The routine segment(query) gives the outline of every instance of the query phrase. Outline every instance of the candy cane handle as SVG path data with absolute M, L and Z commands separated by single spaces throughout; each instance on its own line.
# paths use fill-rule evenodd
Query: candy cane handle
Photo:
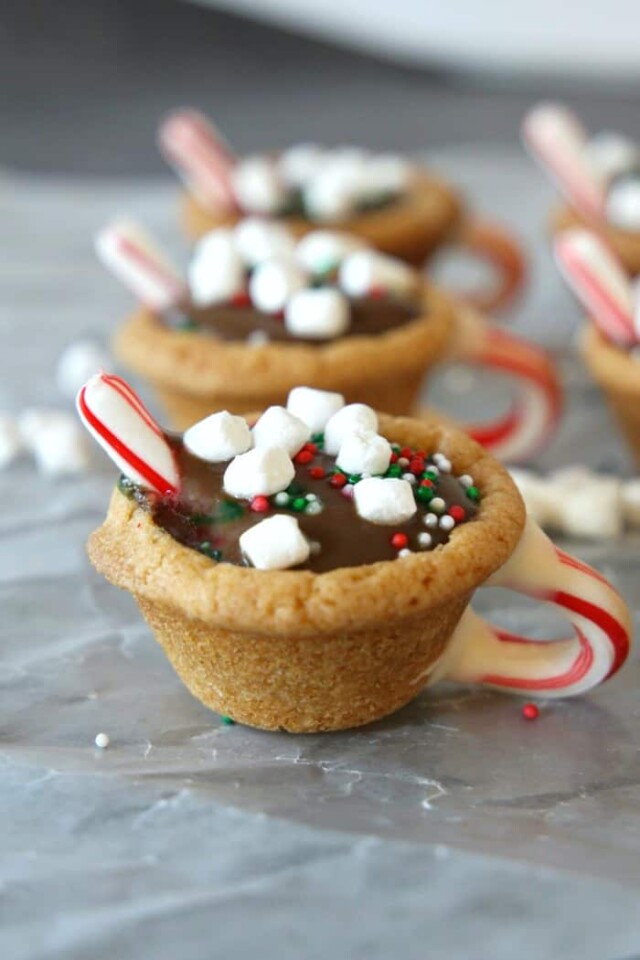
M 501 460 L 513 463 L 528 461 L 549 442 L 560 420 L 562 409 L 562 391 L 558 373 L 552 360 L 543 349 L 515 335 L 491 326 L 481 314 L 467 307 L 459 307 L 455 335 L 452 339 L 449 356 L 452 361 L 480 367 L 512 378 L 516 391 L 512 406 L 506 415 L 486 424 L 464 426 L 466 431 Z
M 495 223 L 470 217 L 463 224 L 455 240 L 456 246 L 487 262 L 495 278 L 493 286 L 485 292 L 472 293 L 464 297 L 466 301 L 479 309 L 489 312 L 499 311 L 511 304 L 521 291 L 525 283 L 527 271 L 525 255 L 517 239 L 505 228 Z
M 540 641 L 509 633 L 492 625 L 470 610 L 466 611 L 432 680 L 441 679 L 480 684 L 522 694 L 551 698 L 581 694 L 605 681 L 622 667 L 629 653 L 631 629 L 631 618 L 625 603 L 611 585 L 598 573 L 585 564 L 555 547 L 533 520 L 529 518 L 520 542 L 510 560 L 487 582 L 486 586 L 500 586 L 551 604 L 568 618 L 575 634 L 567 639 Z

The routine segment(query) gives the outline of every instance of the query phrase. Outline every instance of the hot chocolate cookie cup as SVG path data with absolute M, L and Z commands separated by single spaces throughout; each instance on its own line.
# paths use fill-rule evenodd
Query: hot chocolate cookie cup
M 640 360 L 629 355 L 628 351 L 611 343 L 590 323 L 583 333 L 580 342 L 581 355 L 592 376 L 604 392 L 608 404 L 618 424 L 637 465 L 640 467 Z
M 195 696 L 216 711 L 253 726 L 299 732 L 334 730 L 362 725 L 389 714 L 416 696 L 438 663 L 474 589 L 505 563 L 516 547 L 524 526 L 524 507 L 506 471 L 473 441 L 433 419 L 427 422 L 381 416 L 380 431 L 397 443 L 445 453 L 457 473 L 470 473 L 481 492 L 481 504 L 475 519 L 454 529 L 447 545 L 397 560 L 340 568 L 319 575 L 306 571 L 263 571 L 215 562 L 181 545 L 153 522 L 149 514 L 115 490 L 106 521 L 90 538 L 89 553 L 93 563 L 111 582 L 131 592 L 180 677 Z
M 554 209 L 551 214 L 550 223 L 552 234 L 556 236 L 566 230 L 577 227 L 585 227 L 602 237 L 617 256 L 631 276 L 640 275 L 640 232 L 627 231 L 601 220 L 591 220 L 582 215 L 569 205 L 565 204 Z
M 444 356 L 454 323 L 454 306 L 437 288 L 425 284 L 422 296 L 423 315 L 399 327 L 372 336 L 349 336 L 323 343 L 271 342 L 258 346 L 170 328 L 151 312 L 142 310 L 129 319 L 118 334 L 114 345 L 117 356 L 132 370 L 152 385 L 173 426 L 183 430 L 218 408 L 238 413 L 284 403 L 290 390 L 299 383 L 342 393 L 348 402 L 362 402 L 395 414 L 405 414 L 413 409 L 426 374 Z

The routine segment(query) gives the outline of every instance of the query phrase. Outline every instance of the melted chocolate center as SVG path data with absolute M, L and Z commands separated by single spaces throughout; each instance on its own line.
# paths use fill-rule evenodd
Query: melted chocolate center
M 418 510 L 409 521 L 391 526 L 375 524 L 361 518 L 345 488 L 352 479 L 336 470 L 335 459 L 308 444 L 295 460 L 295 479 L 286 492 L 268 498 L 256 498 L 250 503 L 233 499 L 224 492 L 223 477 L 227 463 L 212 464 L 193 456 L 178 437 L 169 437 L 184 482 L 179 498 L 164 498 L 144 490 L 121 477 L 120 490 L 152 514 L 154 521 L 179 542 L 214 559 L 239 565 L 247 565 L 239 547 L 239 537 L 248 528 L 277 513 L 290 513 L 297 517 L 302 532 L 312 545 L 311 555 L 300 568 L 319 573 L 334 569 L 396 559 L 401 548 L 420 551 L 446 544 L 450 532 L 439 521 L 453 509 L 457 524 L 472 519 L 477 511 L 478 491 L 472 486 L 465 488 L 457 478 L 434 468 L 433 460 L 413 451 L 408 463 L 392 463 L 386 475 L 395 477 L 412 471 L 416 479 L 414 489 Z M 395 458 L 405 452 L 397 450 Z

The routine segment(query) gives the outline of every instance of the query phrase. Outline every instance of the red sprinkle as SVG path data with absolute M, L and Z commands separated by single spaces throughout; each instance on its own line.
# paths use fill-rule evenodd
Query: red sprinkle
M 250 509 L 254 512 L 261 513 L 266 512 L 270 509 L 270 505 L 268 500 L 266 496 L 259 495 L 252 498 L 250 502 Z
M 341 473 L 336 474 L 332 475 L 329 482 L 333 487 L 340 488 L 344 487 L 347 483 L 347 476 Z
M 416 457 L 411 460 L 409 466 L 409 470 L 413 473 L 417 475 L 423 473 L 425 469 L 425 462 L 423 458 Z
M 310 463 L 314 458 L 314 453 L 304 448 L 299 451 L 294 458 L 294 461 L 296 464 L 303 465 Z
M 405 447 L 400 452 L 399 457 L 410 460 L 414 458 L 414 452 L 411 448 Z
M 326 474 L 326 470 L 322 467 L 316 466 L 318 467 L 313 467 L 309 469 L 309 475 L 314 479 L 323 479 Z
M 232 305 L 236 307 L 245 307 L 251 305 L 251 299 L 249 295 L 248 291 L 244 290 L 233 296 L 232 301 Z
M 392 536 L 390 541 L 392 546 L 397 550 L 405 549 L 408 545 L 408 537 L 405 533 L 397 532 Z
M 427 478 L 425 478 L 421 480 L 420 485 L 422 487 L 432 488 L 435 486 L 434 485 L 433 481 Z
M 398 454 L 395 452 L 391 452 L 390 462 L 393 463 L 397 462 L 398 458 Z
M 302 449 L 309 451 L 314 454 L 318 453 L 318 449 L 316 444 L 312 442 L 308 442 L 306 443 L 305 443 Z
M 462 522 L 466 516 L 463 506 L 455 505 L 450 508 L 448 512 L 451 517 L 458 523 Z
M 539 716 L 539 708 L 533 703 L 528 703 L 522 706 L 521 712 L 524 719 L 529 721 L 536 720 Z
M 373 285 L 370 289 L 369 294 L 371 298 L 378 299 L 385 297 L 387 294 L 386 288 L 381 285 Z

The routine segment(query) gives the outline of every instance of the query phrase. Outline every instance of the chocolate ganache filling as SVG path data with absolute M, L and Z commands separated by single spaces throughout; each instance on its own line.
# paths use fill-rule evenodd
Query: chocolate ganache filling
M 294 457 L 295 477 L 286 491 L 267 497 L 255 497 L 250 501 L 234 499 L 225 492 L 222 479 L 228 463 L 209 463 L 191 454 L 178 436 L 168 435 L 167 439 L 174 451 L 182 479 L 182 488 L 178 497 L 162 497 L 139 487 L 123 476 L 119 482 L 119 490 L 152 515 L 154 522 L 182 544 L 218 561 L 248 566 L 239 544 L 239 538 L 247 529 L 276 514 L 288 514 L 297 517 L 301 531 L 313 547 L 308 559 L 297 568 L 320 573 L 343 567 L 349 567 L 396 559 L 407 551 L 429 550 L 447 544 L 452 528 L 475 517 L 479 495 L 471 477 L 455 477 L 450 464 L 442 455 L 427 456 L 425 452 L 392 445 L 393 455 L 384 477 L 410 477 L 418 511 L 409 520 L 392 526 L 373 523 L 358 516 L 352 497 L 353 486 L 362 478 L 341 472 L 334 457 L 322 452 L 322 436 L 315 437 Z

